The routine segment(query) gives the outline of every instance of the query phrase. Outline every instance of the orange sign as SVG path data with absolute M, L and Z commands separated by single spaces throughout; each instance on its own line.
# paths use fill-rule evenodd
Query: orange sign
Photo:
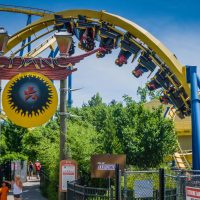
M 77 162 L 73 160 L 62 160 L 60 163 L 60 171 L 59 184 L 59 188 L 61 192 L 67 192 L 67 183 L 73 181 L 77 179 Z

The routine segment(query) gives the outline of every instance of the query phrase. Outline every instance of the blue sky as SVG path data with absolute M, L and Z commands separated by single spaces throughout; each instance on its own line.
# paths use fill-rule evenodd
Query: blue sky
M 200 7 L 200 0 L 141 0 L 143 1 L 127 0 L 122 1 L 116 0 L 103 0 L 99 1 L 95 0 L 59 0 L 55 1 L 49 0 L 0 0 L 0 4 L 9 4 L 21 6 L 28 6 L 56 11 L 83 8 L 87 9 L 104 10 L 122 16 L 135 22 L 147 30 L 160 40 L 173 52 L 174 52 L 183 65 L 188 64 L 200 66 L 200 15 L 199 11 Z M 135 67 L 130 63 L 122 68 L 115 66 L 114 61 L 118 53 L 117 49 L 113 54 L 106 57 L 106 58 L 97 60 L 94 56 L 86 59 L 81 63 L 77 65 L 79 70 L 74 75 L 74 88 L 79 87 L 84 87 L 84 89 L 73 94 L 74 105 L 79 106 L 97 92 L 99 92 L 103 98 L 105 102 L 110 102 L 112 99 L 121 100 L 122 95 L 127 94 L 137 100 L 136 91 L 138 86 L 143 86 L 147 80 L 146 75 L 142 78 L 138 79 L 132 77 L 131 70 Z M 0 13 L 0 26 L 4 26 L 9 32 L 11 34 L 23 27 L 26 22 L 26 16 L 20 14 Z M 58 83 L 55 84 L 58 88 Z

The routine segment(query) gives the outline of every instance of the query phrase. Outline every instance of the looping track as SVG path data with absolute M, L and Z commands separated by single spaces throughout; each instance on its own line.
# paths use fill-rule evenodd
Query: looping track
M 124 39 L 126 33 L 129 33 L 131 36 L 129 41 L 136 45 L 143 53 L 147 53 L 149 57 L 153 62 L 159 69 L 161 71 L 167 71 L 165 78 L 178 96 L 183 105 L 183 106 L 177 110 L 181 112 L 182 116 L 186 116 L 190 114 L 190 96 L 189 87 L 186 81 L 185 69 L 170 50 L 166 48 L 163 44 L 147 31 L 138 25 L 124 18 L 104 11 L 84 10 L 68 10 L 55 13 L 47 12 L 43 10 L 37 9 L 29 9 L 18 7 L 4 6 L 0 5 L 0 11 L 14 12 L 26 14 L 33 15 L 41 16 L 41 18 L 11 36 L 8 43 L 7 48 L 5 53 L 11 50 L 15 47 L 25 39 L 33 35 L 36 37 L 33 41 L 38 39 L 47 34 L 53 31 L 52 26 L 56 25 L 55 15 L 59 15 L 63 17 L 63 19 L 71 19 L 76 25 L 76 20 L 81 16 L 86 16 L 87 21 L 95 23 L 101 27 L 103 23 L 107 23 L 109 27 L 120 35 L 120 42 Z M 47 30 L 46 32 L 38 36 L 36 35 L 43 30 Z

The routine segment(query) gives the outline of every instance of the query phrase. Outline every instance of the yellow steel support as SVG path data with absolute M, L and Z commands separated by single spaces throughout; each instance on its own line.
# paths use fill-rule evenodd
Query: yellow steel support
M 23 56 L 26 57 L 35 57 L 37 56 L 48 48 L 53 49 L 54 49 L 54 47 L 56 40 L 54 36 L 53 36 L 49 38 L 37 47 L 30 52 Z
M 142 41 L 160 57 L 177 77 L 184 88 L 188 95 L 190 95 L 190 91 L 183 72 L 183 67 L 171 51 L 164 46 L 163 44 L 147 31 L 135 23 L 124 18 L 104 11 L 82 10 L 68 10 L 64 11 L 55 13 L 61 15 L 65 18 L 71 17 L 76 18 L 80 15 L 84 15 L 91 19 L 96 19 L 100 21 L 105 21 L 109 23 L 119 27 L 129 32 L 133 35 L 138 38 Z M 35 33 L 45 28 L 54 24 L 54 14 L 49 14 L 34 22 L 20 31 L 13 35 L 10 39 L 8 43 L 7 50 L 5 51 L 9 51 L 23 40 Z
M 14 52 L 13 51 L 11 56 L 14 57 L 18 52 L 19 54 L 20 50 L 26 47 L 30 44 L 31 44 L 37 40 L 41 38 L 54 31 L 53 29 L 49 30 L 48 28 L 48 31 L 44 33 L 41 33 L 43 34 L 36 36 L 35 34 L 35 38 L 31 40 L 31 41 L 27 43 L 23 46 L 18 49 Z
M 46 12 L 41 10 L 41 11 L 38 9 L 39 10 L 35 9 L 35 10 L 30 9 L 26 9 L 22 7 L 23 8 L 17 7 L 12 7 L 4 5 L 0 5 L 0 11 L 7 12 L 19 13 L 24 14 L 31 15 L 40 16 L 42 17 L 49 14 L 50 13 L 46 13 Z

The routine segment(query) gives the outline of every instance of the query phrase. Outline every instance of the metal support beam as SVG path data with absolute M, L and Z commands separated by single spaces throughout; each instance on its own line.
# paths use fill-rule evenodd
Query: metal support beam
M 198 75 L 197 77 L 198 84 L 199 90 L 200 88 L 200 77 Z
M 31 36 L 29 36 L 28 39 L 28 44 L 29 42 L 28 48 L 28 52 L 32 51 L 31 50 L 31 42 L 30 44 L 31 40 Z M 31 24 L 32 22 L 32 16 L 30 15 L 28 15 L 27 25 Z
M 187 82 L 190 83 L 191 95 L 191 102 L 192 120 L 192 150 L 193 170 L 200 170 L 200 108 L 198 92 L 198 86 L 199 78 L 197 74 L 197 67 L 195 66 L 187 66 L 186 68 Z
M 66 117 L 67 119 L 66 110 L 66 96 L 67 80 L 65 79 L 60 81 L 60 161 L 63 160 L 67 159 L 66 143 L 67 137 L 67 130 Z M 66 193 L 62 192 L 59 192 L 59 200 L 65 200 L 66 198 Z
M 50 52 L 50 53 L 48 57 L 55 58 L 57 55 L 59 51 L 59 48 L 57 46 L 55 50 L 52 49 Z
M 162 169 L 159 169 L 159 200 L 164 200 L 165 198 L 165 180 L 164 169 L 160 168 Z
M 115 180 L 116 184 L 115 182 L 116 189 L 115 187 L 116 191 L 115 189 L 115 197 L 116 195 L 115 199 L 117 200 L 120 200 L 121 199 L 120 196 L 120 168 L 119 164 L 116 164 L 115 167 Z
M 66 109 L 67 107 L 66 103 L 67 89 L 67 81 L 66 79 L 60 81 L 60 161 L 69 158 L 67 147 L 67 122 Z M 68 33 L 66 29 L 61 30 L 63 31 L 57 32 L 54 35 L 58 44 L 58 47 L 60 52 L 60 56 L 67 57 L 68 57 L 69 54 L 68 54 L 70 47 L 72 43 L 72 35 Z M 59 200 L 67 200 L 66 192 L 59 192 Z M 56 52 L 53 53 L 56 53 L 59 51 L 56 48 Z
M 71 108 L 72 106 L 72 102 L 73 104 L 72 99 L 72 75 L 71 73 L 68 77 L 68 108 Z
M 66 150 L 66 134 L 67 130 L 66 121 L 66 92 L 67 84 L 67 80 L 65 79 L 60 81 L 60 160 L 62 160 L 66 159 L 67 155 Z
M 28 45 L 28 52 L 32 51 L 31 50 L 31 44 L 30 41 L 31 42 L 31 36 L 29 36 L 28 39 L 28 43 L 30 44 L 29 44 Z M 26 25 L 27 25 L 31 24 L 32 20 L 32 16 L 30 15 L 28 15 L 28 17 Z M 20 57 L 22 57 L 24 52 L 24 48 L 22 49 L 21 49 L 20 53 Z M 26 41 L 26 39 L 22 41 L 22 43 L 21 47 L 23 47 L 25 45 Z

